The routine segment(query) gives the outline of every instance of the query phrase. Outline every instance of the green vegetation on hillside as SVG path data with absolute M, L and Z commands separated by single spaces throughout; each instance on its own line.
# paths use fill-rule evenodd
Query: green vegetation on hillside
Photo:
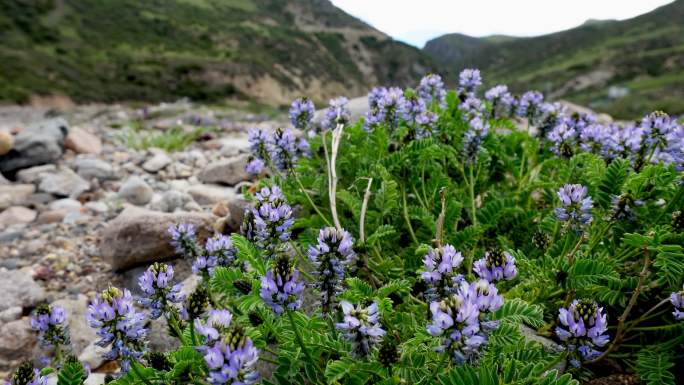
M 426 45 L 425 51 L 443 64 L 453 75 L 465 67 L 478 67 L 492 83 L 507 83 L 517 91 L 521 91 L 523 86 L 540 90 L 554 97 L 560 97 L 595 108 L 621 118 L 633 118 L 647 111 L 661 109 L 675 114 L 684 113 L 684 1 L 679 0 L 644 15 L 629 20 L 592 22 L 573 29 L 539 37 L 497 40 L 479 39 L 479 44 L 470 37 L 454 34 L 437 38 Z M 465 42 L 477 48 L 468 50 L 466 55 L 457 55 L 447 49 L 461 50 Z M 445 50 L 458 59 L 445 61 L 441 59 Z

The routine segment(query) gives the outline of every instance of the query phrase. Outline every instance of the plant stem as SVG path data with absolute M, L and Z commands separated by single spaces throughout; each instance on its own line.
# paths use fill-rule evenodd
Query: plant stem
M 170 316 L 167 316 L 167 322 L 169 326 L 177 335 L 177 337 L 182 345 L 185 345 L 186 343 L 184 336 L 182 332 L 178 323 L 178 320 L 174 314 L 170 314 Z
M 294 333 L 297 341 L 301 348 L 304 354 L 309 362 L 316 367 L 320 374 L 320 369 L 316 362 L 313 359 L 304 343 L 298 327 L 295 322 L 292 310 L 286 310 Z
M 150 381 L 144 376 L 141 374 L 136 364 L 137 364 L 137 361 L 131 363 L 130 366 L 136 376 L 140 378 L 146 385 L 152 385 Z
M 330 196 L 330 204 L 333 222 L 337 230 L 341 232 L 342 231 L 342 227 L 339 221 L 336 204 L 336 192 L 338 177 L 337 179 L 336 166 L 336 162 L 339 146 L 344 128 L 344 124 L 338 124 L 332 135 L 332 150 L 329 167 L 330 169 L 330 188 L 329 192 Z
M 364 196 L 361 208 L 359 223 L 360 228 L 359 229 L 359 235 L 361 243 L 365 243 L 365 217 L 367 209 L 369 199 L 371 194 L 370 189 L 372 184 L 373 178 L 368 178 L 368 184 L 364 194 Z
M 407 207 L 406 194 L 404 185 L 402 184 L 401 190 L 402 194 L 403 215 L 411 237 L 413 242 L 418 246 L 419 242 L 416 236 L 412 227 L 408 213 Z
M 443 239 L 443 232 L 445 216 L 445 211 L 446 207 L 445 200 L 445 194 L 446 188 L 441 188 L 440 194 L 441 210 L 437 220 L 436 227 L 436 233 L 435 240 L 437 247 L 441 247 Z
M 311 197 L 306 190 L 301 182 L 301 181 L 296 173 L 293 173 L 295 179 L 299 186 L 300 190 L 306 197 L 309 203 L 322 220 L 324 221 L 327 226 L 331 225 L 329 221 L 327 220 L 318 207 L 313 201 Z
M 474 188 L 474 182 L 473 171 L 474 165 L 471 165 L 471 167 L 469 167 L 469 179 L 470 177 L 469 189 L 471 205 L 471 213 L 473 226 L 477 226 L 476 210 L 476 206 Z
M 199 345 L 197 340 L 195 331 L 194 324 L 193 322 L 189 322 L 190 331 L 191 337 L 191 344 L 192 342 L 193 346 L 197 346 Z

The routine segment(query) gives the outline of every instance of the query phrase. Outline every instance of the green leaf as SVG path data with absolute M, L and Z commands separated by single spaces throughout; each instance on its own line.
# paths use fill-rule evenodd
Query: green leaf
M 534 328 L 538 328 L 544 325 L 543 312 L 540 306 L 530 304 L 520 299 L 514 298 L 516 299 L 506 300 L 500 309 L 493 314 L 493 319 L 496 320 L 519 323 L 524 323 Z
M 264 258 L 262 258 L 259 252 L 250 241 L 240 234 L 235 233 L 231 235 L 231 240 L 237 251 L 237 258 L 242 261 L 246 262 L 260 275 L 265 275 L 267 269 Z
M 644 349 L 638 353 L 636 369 L 638 376 L 648 385 L 675 385 L 675 377 L 669 370 L 675 365 L 671 360 L 670 355 L 666 352 L 653 349 Z
M 65 363 L 59 371 L 57 377 L 57 385 L 81 385 L 86 380 L 87 374 L 83 366 L 79 361 L 75 361 Z

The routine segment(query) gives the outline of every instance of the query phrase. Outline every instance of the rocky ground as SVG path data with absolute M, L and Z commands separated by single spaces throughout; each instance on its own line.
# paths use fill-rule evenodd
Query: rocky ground
M 137 288 L 136 279 L 149 262 L 173 257 L 166 231 L 169 225 L 179 222 L 192 222 L 206 235 L 217 229 L 235 229 L 237 222 L 230 214 L 242 215 L 240 187 L 250 181 L 243 169 L 248 156 L 247 127 L 274 127 L 284 122 L 234 109 L 201 107 L 182 101 L 138 109 L 125 106 L 79 106 L 64 111 L 31 107 L 0 107 L 0 284 L 4 300 L 0 302 L 0 378 L 5 378 L 21 360 L 41 356 L 41 351 L 27 320 L 33 308 L 42 301 L 57 302 L 68 310 L 75 354 L 97 371 L 105 372 L 117 369 L 99 359 L 99 350 L 92 343 L 96 338 L 84 321 L 88 300 L 109 284 Z M 158 148 L 143 149 L 137 144 L 147 131 L 173 142 L 181 134 L 195 132 L 200 127 L 208 128 L 193 143 L 179 151 L 168 152 Z M 189 276 L 188 263 L 176 261 L 177 273 L 182 280 Z M 163 325 L 152 325 L 152 334 L 163 335 Z M 152 339 L 157 346 L 173 342 L 159 337 Z

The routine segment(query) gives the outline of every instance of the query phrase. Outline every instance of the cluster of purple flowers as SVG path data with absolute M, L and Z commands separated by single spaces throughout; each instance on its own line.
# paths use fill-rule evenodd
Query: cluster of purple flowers
M 110 287 L 97 295 L 88 308 L 86 317 L 90 327 L 96 329 L 96 333 L 101 339 L 95 343 L 99 346 L 104 347 L 111 345 L 111 350 L 102 356 L 106 359 L 111 360 L 122 359 L 122 369 L 125 373 L 130 367 L 131 361 L 139 360 L 143 355 L 146 330 L 144 326 L 145 316 L 135 310 L 131 293 L 126 288 L 122 291 L 114 287 Z
M 70 339 L 68 327 L 66 324 L 66 314 L 63 308 L 59 306 L 43 304 L 37 307 L 30 321 L 32 329 L 38 332 L 39 336 L 39 340 L 42 346 L 55 347 L 69 345 Z
M 315 109 L 314 103 L 308 97 L 303 97 L 295 100 L 292 103 L 289 110 L 289 118 L 292 126 L 303 131 L 309 130 L 314 117 Z
M 287 310 L 296 310 L 300 308 L 302 303 L 302 293 L 305 287 L 304 282 L 300 280 L 299 273 L 294 267 L 293 263 L 287 256 L 283 255 L 276 260 L 274 268 L 269 270 L 261 280 L 261 288 L 260 295 L 266 304 L 270 306 L 274 313 L 281 315 Z
M 513 112 L 516 100 L 509 91 L 507 85 L 497 85 L 485 92 L 485 99 L 491 103 L 492 115 L 496 117 L 509 117 Z
M 201 252 L 197 244 L 197 237 L 194 225 L 189 223 L 189 224 L 182 223 L 177 225 L 171 225 L 168 229 L 168 233 L 171 238 L 170 243 L 175 249 L 178 254 L 186 258 L 193 258 L 201 254 Z
M 9 381 L 3 381 L 2 383 L 6 385 L 48 385 L 48 377 L 41 375 L 41 371 L 33 365 L 30 361 L 26 361 L 19 366 L 16 371 L 12 377 Z
M 674 314 L 675 319 L 680 320 L 684 320 L 684 285 L 683 290 L 678 292 L 672 292 L 670 296 L 670 301 L 674 308 L 673 316 Z
M 425 271 L 421 274 L 421 278 L 428 284 L 428 288 L 426 292 L 426 298 L 430 301 L 435 301 L 448 296 L 456 292 L 458 286 L 463 279 L 463 275 L 458 272 L 464 259 L 461 252 L 457 251 L 452 245 L 447 244 L 438 248 L 433 248 L 425 255 L 423 260 Z
M 434 74 L 428 74 L 422 78 L 417 89 L 419 97 L 427 104 L 430 105 L 435 104 L 442 108 L 446 107 L 446 92 L 443 80 L 440 75 Z
M 139 278 L 138 283 L 144 295 L 139 301 L 141 305 L 151 311 L 151 318 L 155 319 L 171 311 L 172 304 L 184 302 L 185 298 L 180 292 L 182 288 L 182 284 L 172 285 L 174 273 L 173 267 L 162 263 L 153 263 Z
M 198 317 L 194 321 L 195 328 L 205 339 L 205 345 L 197 348 L 204 355 L 204 359 L 209 369 L 209 375 L 207 379 L 211 384 L 218 385 L 228 384 L 233 385 L 247 385 L 256 383 L 259 378 L 259 374 L 255 367 L 258 360 L 258 351 L 251 340 L 245 333 L 244 329 L 236 325 L 231 325 L 232 315 L 228 310 L 211 310 L 205 324 Z
M 218 266 L 225 267 L 232 266 L 235 261 L 236 251 L 229 237 L 218 233 L 214 237 L 207 239 L 205 246 L 201 247 L 198 242 L 194 226 L 191 224 L 184 224 L 182 223 L 175 226 L 170 226 L 168 232 L 171 237 L 171 243 L 176 249 L 179 254 L 190 258 L 194 257 L 192 268 L 193 273 L 209 277 L 213 276 L 214 270 Z M 173 274 L 172 268 L 170 273 Z
M 347 106 L 349 100 L 343 96 L 334 98 L 329 101 L 329 106 L 326 111 L 322 124 L 322 128 L 328 130 L 335 130 L 338 124 L 345 125 L 351 120 L 351 114 Z
M 352 353 L 358 357 L 367 357 L 373 347 L 380 342 L 381 337 L 386 333 L 379 323 L 379 315 L 377 303 L 373 302 L 370 306 L 366 307 L 359 304 L 355 306 L 346 301 L 339 302 L 343 312 L 343 321 L 336 324 L 336 328 L 342 331 L 345 339 L 352 343 Z
M 503 305 L 503 298 L 499 295 L 495 286 L 486 280 L 481 280 L 471 283 L 462 280 L 456 292 L 438 301 L 431 302 L 429 306 L 431 314 L 432 323 L 428 325 L 427 330 L 431 335 L 442 338 L 442 343 L 438 351 L 447 351 L 455 362 L 461 364 L 476 357 L 480 347 L 487 342 L 487 333 L 499 327 L 497 321 L 487 321 L 488 314 L 497 310 Z
M 472 118 L 469 122 L 469 128 L 465 133 L 463 139 L 463 156 L 467 164 L 470 164 L 475 162 L 480 152 L 482 143 L 488 134 L 489 128 L 489 123 L 479 115 Z
M 270 133 L 263 129 L 257 128 L 253 128 L 248 131 L 248 138 L 252 154 L 251 158 L 246 167 L 247 172 L 254 175 L 260 174 L 269 163 L 278 170 L 284 172 L 291 170 L 296 164 L 299 158 L 309 155 L 309 145 L 305 138 L 297 138 L 292 130 L 288 128 L 284 129 L 280 128 L 273 133 Z
M 515 258 L 507 252 L 500 249 L 495 249 L 486 252 L 484 257 L 474 262 L 473 268 L 480 278 L 492 282 L 503 280 L 511 280 L 517 276 L 517 268 L 515 264 Z
M 459 83 L 457 91 L 461 100 L 465 100 L 468 97 L 474 95 L 477 89 L 482 83 L 482 80 L 479 69 L 463 69 L 459 75 Z
M 563 308 L 559 309 L 559 317 L 560 325 L 556 327 L 556 333 L 559 338 L 564 341 L 570 354 L 570 364 L 576 367 L 580 367 L 582 361 L 591 360 L 597 358 L 602 353 L 596 349 L 602 347 L 608 343 L 607 326 L 606 316 L 602 308 L 593 300 L 582 299 L 573 301 L 568 308 Z
M 467 120 L 471 120 L 482 115 L 485 110 L 485 107 L 481 100 L 474 96 L 468 96 L 459 106 L 459 108 L 467 119 Z
M 539 117 L 543 109 L 541 109 L 544 99 L 543 94 L 537 91 L 527 91 L 521 95 L 517 102 L 516 109 L 516 115 L 520 117 L 528 118 L 532 122 L 536 121 Z
M 276 253 L 283 244 L 289 240 L 291 233 L 291 228 L 294 223 L 294 219 L 292 215 L 292 209 L 287 203 L 281 189 L 277 186 L 265 187 L 255 194 L 256 200 L 254 206 L 246 209 L 242 230 L 246 237 L 254 242 L 265 251 L 266 256 L 271 257 Z
M 318 278 L 314 286 L 320 291 L 321 297 L 321 308 L 324 313 L 329 313 L 335 306 L 337 295 L 342 291 L 342 284 L 345 274 L 345 267 L 350 266 L 355 261 L 355 254 L 353 248 L 353 240 L 351 234 L 345 230 L 339 231 L 333 227 L 327 227 L 320 230 L 317 240 L 317 244 L 309 247 L 308 252 L 308 256 L 314 268 L 314 275 Z
M 614 195 L 612 201 L 612 206 L 610 219 L 616 221 L 630 221 L 635 219 L 636 215 L 634 208 L 640 206 L 642 206 L 644 202 L 641 200 L 635 200 L 630 193 L 625 193 L 620 195 Z
M 582 232 L 583 228 L 590 224 L 593 218 L 591 211 L 593 207 L 593 203 L 592 198 L 587 195 L 587 187 L 577 184 L 567 184 L 560 188 L 557 194 L 562 206 L 555 209 L 555 213 L 558 220 L 565 223 L 565 226 L 578 232 Z

